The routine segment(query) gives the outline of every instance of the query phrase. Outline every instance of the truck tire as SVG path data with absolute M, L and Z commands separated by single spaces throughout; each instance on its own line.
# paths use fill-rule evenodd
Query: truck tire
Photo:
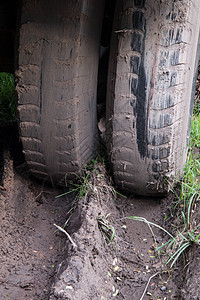
M 145 195 L 156 195 L 165 194 L 168 190 L 169 182 L 181 174 L 186 158 L 194 90 L 194 85 L 198 59 L 198 44 L 200 20 L 200 8 L 198 0 L 161 0 L 148 1 L 142 0 L 126 1 L 117 0 L 111 44 L 109 68 L 108 73 L 106 118 L 107 128 L 107 146 L 110 156 L 114 180 L 117 186 L 121 189 Z
M 18 106 L 21 137 L 25 156 L 32 175 L 40 179 L 57 182 L 61 182 L 63 178 L 72 178 L 92 157 L 97 146 L 96 95 L 99 51 L 99 47 L 103 14 L 103 2 L 94 0 L 90 1 L 85 0 L 77 1 L 55 0 L 33 1 L 23 0 L 22 5 L 19 39 L 19 48 L 18 69 L 16 73 L 17 81 Z

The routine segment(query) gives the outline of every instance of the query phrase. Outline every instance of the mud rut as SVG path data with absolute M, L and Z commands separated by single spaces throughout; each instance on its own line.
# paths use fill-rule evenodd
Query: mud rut
M 69 232 L 76 231 L 72 235 L 79 248 L 74 249 L 63 234 L 55 231 L 53 224 L 63 225 L 72 200 L 66 197 L 55 199 L 60 191 L 42 186 L 23 178 L 13 171 L 12 161 L 6 153 L 4 179 L 4 184 L 0 192 L 0 233 L 1 237 L 0 254 L 0 299 L 22 300 L 27 299 L 31 300 L 62 299 L 174 299 L 180 299 L 177 286 L 172 279 L 169 273 L 165 274 L 160 261 L 154 252 L 154 241 L 147 225 L 123 218 L 132 215 L 145 217 L 150 221 L 159 223 L 163 217 L 163 213 L 166 209 L 167 200 L 136 198 L 132 197 L 125 199 L 119 196 L 114 202 L 110 195 L 105 195 L 105 199 L 95 199 L 94 195 L 87 200 L 80 201 L 77 211 L 71 219 L 71 225 L 67 228 Z M 116 231 L 114 242 L 109 245 L 105 242 L 105 237 L 99 229 L 97 222 L 98 216 L 107 216 Z M 163 237 L 161 233 L 154 230 L 158 242 L 162 242 Z M 141 298 L 149 280 L 148 294 Z M 102 174 L 102 185 L 106 180 Z M 67 293 L 62 289 L 67 286 Z
M 68 208 L 66 199 L 62 198 L 55 200 L 55 191 L 49 188 L 45 189 L 36 184 L 32 184 L 29 180 L 22 178 L 13 171 L 12 162 L 6 153 L 4 180 L 4 185 L 0 191 L 0 234 L 1 238 L 0 251 L 0 299 L 11 299 L 15 300 L 30 299 L 48 299 L 49 289 L 54 275 L 55 267 L 63 257 L 64 253 L 63 245 L 65 238 L 61 237 L 59 233 L 55 233 L 55 228 L 52 224 L 58 222 L 60 225 L 65 219 L 65 214 Z

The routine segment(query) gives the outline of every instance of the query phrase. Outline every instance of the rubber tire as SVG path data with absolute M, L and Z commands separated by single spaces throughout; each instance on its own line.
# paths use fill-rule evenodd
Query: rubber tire
M 56 182 L 61 182 L 63 178 L 73 178 L 74 174 L 80 171 L 83 165 L 91 159 L 97 147 L 96 95 L 99 51 L 101 28 L 104 7 L 103 3 L 96 0 L 89 1 L 85 0 L 77 1 L 55 0 L 31 1 L 25 0 L 22 5 L 20 34 L 19 41 L 19 66 L 16 73 L 17 81 L 18 106 L 21 137 L 26 160 L 32 174 L 39 179 L 47 179 Z
M 118 187 L 126 191 L 144 195 L 158 195 L 168 193 L 169 183 L 179 176 L 182 172 L 186 157 L 189 134 L 190 113 L 192 105 L 190 101 L 194 85 L 194 80 L 196 72 L 197 53 L 200 21 L 200 8 L 198 0 L 162 0 L 147 1 L 143 0 L 128 1 L 117 0 L 111 45 L 108 78 L 106 118 L 107 128 L 107 145 L 112 165 L 114 180 Z

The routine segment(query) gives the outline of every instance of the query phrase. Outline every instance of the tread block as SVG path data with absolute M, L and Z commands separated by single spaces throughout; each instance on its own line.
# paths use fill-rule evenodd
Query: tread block
M 173 122 L 172 115 L 168 113 L 163 114 L 161 113 L 151 113 L 149 117 L 149 128 L 157 129 L 164 128 L 170 126 Z
M 131 47 L 132 51 L 136 51 L 137 52 L 142 53 L 143 49 L 143 45 L 144 37 L 142 34 L 138 33 L 134 33 L 133 35 L 132 33 Z
M 45 162 L 43 154 L 42 154 L 38 152 L 31 151 L 25 150 L 27 151 L 23 151 L 25 152 L 25 156 L 27 161 L 33 161 L 37 163 L 39 163 L 45 165 Z
M 136 7 L 143 8 L 145 5 L 145 0 L 134 0 L 134 3 Z
M 31 122 L 39 124 L 40 122 L 41 115 L 40 114 L 40 108 L 35 105 L 28 104 L 26 105 L 20 105 L 19 104 L 18 109 L 20 116 L 21 123 L 22 122 Z
M 113 167 L 113 171 L 116 172 L 126 172 L 130 174 L 132 173 L 133 168 L 132 163 L 128 162 L 116 162 L 115 166 Z
M 132 20 L 132 25 L 134 29 L 139 29 L 143 31 L 144 31 L 145 24 L 144 13 L 141 11 L 135 11 L 134 13 L 133 11 Z
M 117 132 L 118 131 L 123 131 L 123 130 L 127 132 L 131 132 L 133 127 L 133 122 L 135 119 L 133 115 L 116 115 L 114 119 L 113 117 L 113 130 Z
M 134 73 L 138 75 L 139 73 L 140 61 L 140 57 L 138 56 L 131 56 L 130 59 L 130 70 L 133 74 Z
M 167 94 L 159 94 L 155 96 L 153 100 L 152 107 L 154 109 L 160 110 L 172 107 L 176 104 L 174 103 L 178 100 L 175 97 L 175 95 Z
M 162 172 L 168 169 L 169 165 L 169 164 L 168 160 L 164 160 L 162 161 L 157 161 L 152 164 L 152 171 L 156 173 L 157 172 Z
M 123 147 L 125 144 L 128 149 L 132 149 L 133 147 L 133 139 L 137 139 L 136 138 L 132 132 L 117 132 L 119 133 L 114 133 L 113 144 L 113 146 L 114 148 Z
M 132 78 L 131 81 L 130 85 L 131 87 L 131 93 L 132 95 L 136 95 L 137 93 L 138 83 L 138 79 L 136 78 Z
M 23 85 L 32 85 L 37 87 L 41 86 L 40 85 L 41 76 L 40 67 L 37 66 L 32 64 L 28 64 L 30 65 L 22 66 L 21 66 L 17 72 L 18 72 L 19 75 L 20 73 L 19 82 L 23 82 Z
M 149 145 L 158 146 L 169 143 L 171 140 L 172 133 L 172 129 L 171 128 L 167 131 L 162 132 L 158 132 L 150 130 L 149 129 L 148 139 L 148 143 Z
M 169 145 L 168 147 L 164 147 L 156 148 L 148 149 L 148 156 L 151 157 L 152 160 L 156 160 L 165 158 L 169 157 L 171 149 L 171 148 Z
M 37 178 L 41 180 L 47 180 L 47 179 L 49 176 L 47 173 L 32 169 L 31 172 L 32 175 Z
M 32 170 L 41 172 L 46 173 L 47 173 L 47 170 L 45 165 L 41 163 L 37 162 L 29 161 L 27 162 L 30 169 L 32 172 Z
M 20 124 L 20 128 L 21 136 L 24 137 L 28 137 L 39 138 L 40 140 L 42 139 L 42 135 L 40 126 L 36 123 L 28 122 L 21 122 Z
M 43 150 L 42 148 L 41 141 L 37 139 L 33 138 L 21 137 L 23 143 L 23 147 L 25 150 L 25 152 L 30 150 L 31 151 L 41 152 L 41 154 Z
M 21 104 L 31 104 L 35 105 L 39 107 L 40 105 L 40 92 L 38 87 L 30 86 L 22 88 L 21 89 L 20 85 L 17 85 L 16 89 L 18 94 L 18 103 Z

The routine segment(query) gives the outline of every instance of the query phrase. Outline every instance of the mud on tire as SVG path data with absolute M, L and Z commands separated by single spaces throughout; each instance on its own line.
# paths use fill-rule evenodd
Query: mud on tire
M 82 165 L 88 161 L 94 153 L 97 144 L 96 105 L 96 92 L 99 45 L 103 7 L 103 2 L 95 1 L 74 1 L 56 0 L 48 1 L 26 1 L 22 2 L 21 22 L 19 44 L 19 65 L 16 73 L 17 79 L 18 106 L 20 122 L 21 137 L 26 158 L 32 174 L 38 178 L 45 179 L 50 178 L 54 181 L 60 181 L 66 174 L 68 179 L 81 169 Z
M 115 182 L 120 188 L 141 194 L 154 195 L 167 192 L 168 186 L 164 180 L 176 177 L 181 173 L 186 157 L 187 144 L 189 135 L 191 108 L 194 76 L 197 65 L 197 52 L 200 19 L 199 18 L 200 10 L 198 1 L 177 0 L 149 1 L 142 0 L 128 1 L 117 0 L 111 47 L 107 95 L 107 146 L 110 154 Z

